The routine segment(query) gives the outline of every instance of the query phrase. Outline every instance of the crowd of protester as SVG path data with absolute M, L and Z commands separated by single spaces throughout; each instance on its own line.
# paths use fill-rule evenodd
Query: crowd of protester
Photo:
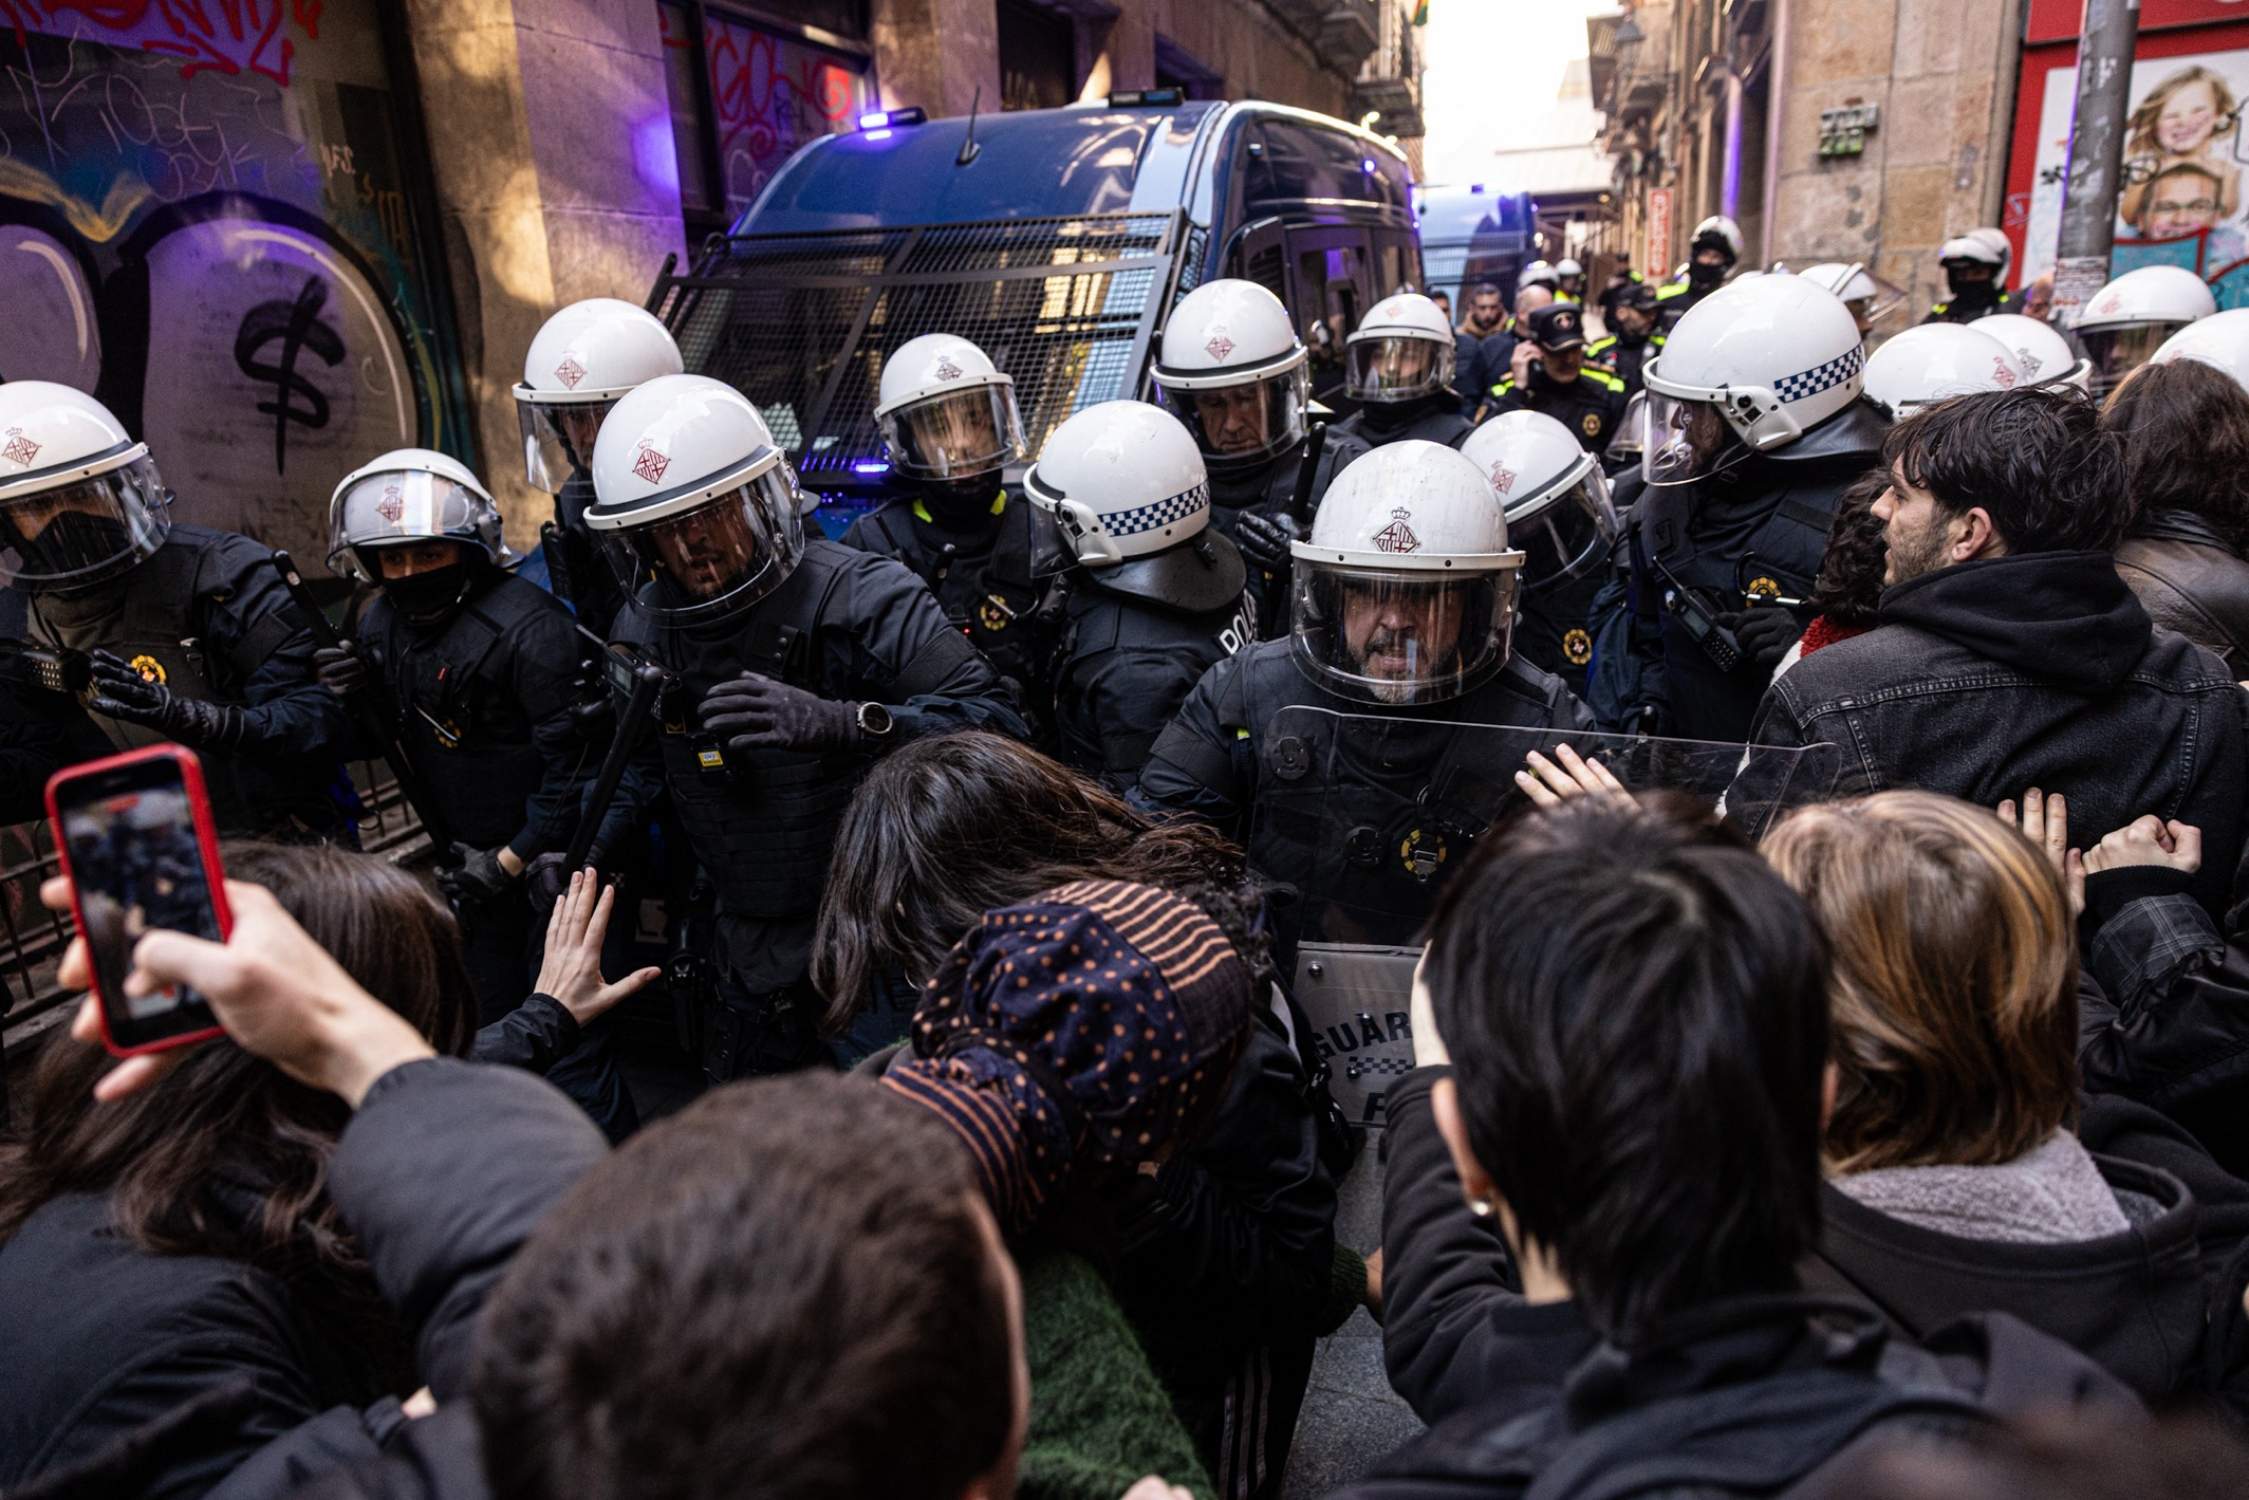
M 2249 765 L 2240 653 L 2249 637 L 2249 391 L 2203 363 L 2140 370 L 2104 406 L 2051 386 L 1943 400 L 1899 422 L 1836 514 L 1801 639 L 1776 640 L 1751 748 L 1836 747 L 1838 774 L 1811 806 L 1769 804 L 1750 758 L 1717 809 L 1560 749 L 1521 772 L 1527 806 L 1457 852 L 1425 928 L 1410 1017 L 1414 1068 L 1386 1094 L 1380 1244 L 1338 1242 L 1338 1184 L 1374 1164 L 1328 1098 L 1275 945 L 1286 885 L 1208 823 L 1171 818 L 1004 735 L 969 728 L 901 744 L 859 783 L 834 839 L 810 964 L 839 1053 L 857 1066 L 726 1084 L 614 1145 L 544 1074 L 657 970 L 603 976 L 614 888 L 576 872 L 549 920 L 535 994 L 482 1027 L 457 924 L 422 880 L 371 854 L 236 840 L 223 848 L 234 927 L 225 943 L 159 930 L 138 942 L 127 993 L 186 983 L 212 1002 L 227 1040 L 113 1061 L 91 1000 L 41 1054 L 0 1158 L 0 1489 L 10 1496 L 1033 1497 L 1102 1500 L 1277 1494 L 1317 1343 L 1361 1307 L 1379 1317 L 1388 1383 L 1428 1429 L 1343 1491 L 1349 1495 L 2221 1495 L 2249 1473 L 2249 908 L 2243 808 Z M 88 984 L 82 942 L 61 977 Z

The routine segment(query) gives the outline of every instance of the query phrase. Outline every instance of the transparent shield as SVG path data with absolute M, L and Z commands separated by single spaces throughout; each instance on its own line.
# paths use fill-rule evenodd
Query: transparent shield
M 1309 374 L 1302 361 L 1292 370 L 1236 385 L 1190 390 L 1158 388 L 1158 400 L 1189 429 L 1210 468 L 1221 473 L 1258 466 L 1301 444 L 1305 429 L 1304 411 L 1309 400 Z
M 532 487 L 558 496 L 566 482 L 575 475 L 589 475 L 596 437 L 615 400 L 562 404 L 530 402 L 518 399 L 519 431 L 524 452 L 526 480 Z
M 1455 346 L 1412 336 L 1373 336 L 1348 344 L 1346 392 L 1353 399 L 1377 404 L 1410 401 L 1450 387 L 1454 380 Z
M 936 480 L 954 479 L 993 473 L 1022 456 L 1025 444 L 1012 386 L 1004 382 L 945 392 L 882 415 L 878 422 L 894 470 L 907 477 Z
M 592 533 L 629 599 L 659 622 L 672 626 L 704 624 L 727 618 L 765 596 L 787 578 L 802 555 L 805 541 L 798 495 L 786 464 L 776 464 L 764 473 L 692 509 L 621 530 L 603 530 Z
M 2169 337 L 2186 324 L 2166 322 L 2129 324 L 2077 330 L 2077 334 L 2091 362 L 2092 395 L 2097 399 L 2105 398 L 2125 377 L 2145 363 Z
M 1692 484 L 1713 474 L 1727 461 L 1731 431 L 1718 407 L 1710 402 L 1679 399 L 1648 389 L 1641 440 L 1642 476 L 1651 488 Z
M 1562 743 L 1604 764 L 1633 791 L 1666 790 L 1702 800 L 1754 839 L 1791 809 L 1829 798 L 1841 760 L 1832 744 L 1792 749 L 1506 727 L 1296 706 L 1277 713 L 1259 737 L 1263 761 L 1248 843 L 1253 865 L 1284 887 L 1276 897 L 1281 962 L 1288 966 L 1337 1099 L 1354 1118 L 1379 1124 L 1382 1092 L 1412 1067 L 1409 985 L 1423 930 L 1441 892 L 1487 832 L 1531 805 L 1512 779 L 1534 749 L 1551 759 Z
M 169 495 L 153 460 L 145 456 L 121 468 L 80 481 L 0 502 L 0 586 L 19 585 L 31 592 L 67 593 L 112 579 L 154 554 L 170 532 Z
M 1524 551 L 1523 592 L 1536 594 L 1601 567 L 1610 555 L 1620 529 L 1605 477 L 1597 465 L 1567 490 L 1549 497 L 1527 515 L 1509 514 L 1508 523 L 1510 544 Z

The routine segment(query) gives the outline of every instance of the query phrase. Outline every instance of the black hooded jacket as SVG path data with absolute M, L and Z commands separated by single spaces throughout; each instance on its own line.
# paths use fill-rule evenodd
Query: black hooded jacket
M 1809 655 L 1773 682 L 1759 706 L 1751 737 L 1757 744 L 1792 747 L 1831 742 L 1839 748 L 1832 788 L 1802 777 L 1787 793 L 1791 802 L 1910 786 L 1946 793 L 1986 807 L 2035 787 L 2068 795 L 2073 842 L 2085 847 L 2146 813 L 2201 827 L 2206 849 L 2196 892 L 2207 908 L 2221 912 L 2243 841 L 2243 801 L 2249 778 L 2242 692 L 2222 662 L 2183 637 L 2155 628 L 2104 552 L 2065 552 L 1983 558 L 1925 574 L 1884 592 L 1876 629 Z

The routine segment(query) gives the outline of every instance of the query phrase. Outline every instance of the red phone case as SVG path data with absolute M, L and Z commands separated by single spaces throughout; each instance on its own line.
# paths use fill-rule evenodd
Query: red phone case
M 81 933 L 86 926 L 59 811 L 58 788 L 68 783 L 131 764 L 155 760 L 170 760 L 178 765 L 191 812 L 214 915 L 222 942 L 231 934 L 231 913 L 226 898 L 215 823 L 198 757 L 192 751 L 175 744 L 157 744 L 65 768 L 51 775 L 45 789 L 45 803 L 62 872 L 69 879 L 73 919 Z M 96 1008 L 105 1048 L 114 1056 L 127 1057 L 198 1043 L 224 1034 L 219 1025 L 163 1037 L 135 1046 L 121 1046 L 110 1032 L 108 1008 L 99 992 L 99 978 L 88 965 L 88 981 L 97 1001 Z

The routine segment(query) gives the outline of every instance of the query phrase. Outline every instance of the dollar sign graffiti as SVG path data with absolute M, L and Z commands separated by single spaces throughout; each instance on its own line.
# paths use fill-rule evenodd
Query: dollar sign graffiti
M 345 350 L 340 335 L 317 316 L 329 295 L 325 281 L 310 275 L 293 301 L 268 301 L 250 308 L 239 325 L 233 351 L 239 369 L 253 380 L 275 385 L 275 400 L 257 402 L 256 411 L 275 417 L 275 454 L 277 475 L 285 472 L 286 440 L 291 422 L 315 431 L 326 426 L 331 407 L 325 395 L 310 381 L 295 373 L 299 351 L 308 348 L 331 368 L 341 361 Z M 275 339 L 282 341 L 277 363 L 266 363 L 257 357 Z

